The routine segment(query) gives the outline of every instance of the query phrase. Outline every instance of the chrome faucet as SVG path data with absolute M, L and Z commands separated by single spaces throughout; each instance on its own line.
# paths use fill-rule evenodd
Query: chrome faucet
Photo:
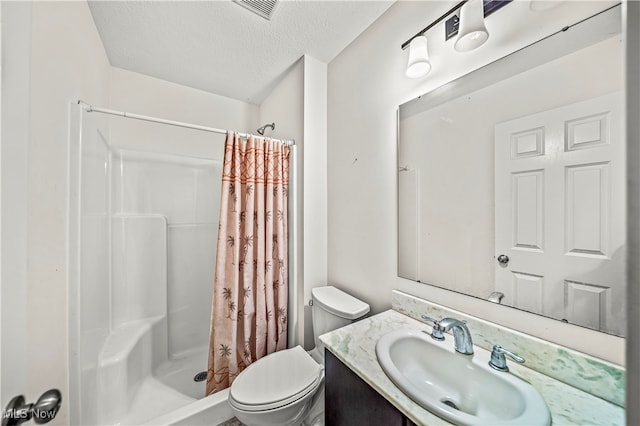
M 453 333 L 455 350 L 460 353 L 469 355 L 474 353 L 471 335 L 465 321 L 458 320 L 454 318 L 445 318 L 439 321 L 439 325 L 445 333 L 451 329 Z
M 433 323 L 433 328 L 431 336 L 434 340 L 442 341 L 445 340 L 444 333 L 452 329 L 454 337 L 454 345 L 457 352 L 468 355 L 473 353 L 473 344 L 471 335 L 465 321 L 458 320 L 453 318 L 445 318 L 440 321 L 425 315 L 421 315 L 421 318 L 426 321 Z

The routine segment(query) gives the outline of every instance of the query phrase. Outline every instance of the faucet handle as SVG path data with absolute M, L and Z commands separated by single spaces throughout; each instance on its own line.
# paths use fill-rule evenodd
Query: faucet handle
M 425 315 L 421 315 L 421 318 L 426 321 L 429 322 L 433 323 L 433 327 L 431 335 L 432 339 L 436 340 L 441 341 L 445 340 L 444 332 L 444 328 L 440 324 L 440 320 L 435 319 Z
M 503 348 L 499 344 L 495 344 L 491 353 L 491 359 L 488 364 L 493 368 L 499 371 L 505 372 L 509 371 L 506 361 L 505 355 L 509 356 L 510 358 L 519 363 L 525 363 L 525 359 Z

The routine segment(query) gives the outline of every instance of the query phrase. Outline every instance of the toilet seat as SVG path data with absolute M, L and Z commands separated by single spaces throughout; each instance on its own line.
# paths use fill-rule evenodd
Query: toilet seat
M 320 386 L 323 378 L 323 366 L 319 365 L 300 345 L 296 347 L 271 354 L 253 363 L 240 374 L 231 385 L 229 396 L 229 401 L 232 406 L 244 411 L 254 412 L 270 410 L 288 405 L 313 392 Z

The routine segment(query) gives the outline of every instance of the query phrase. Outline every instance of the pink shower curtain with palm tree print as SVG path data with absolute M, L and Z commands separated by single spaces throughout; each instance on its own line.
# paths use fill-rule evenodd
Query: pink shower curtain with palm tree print
M 281 142 L 265 138 L 250 137 L 245 139 L 228 132 L 225 146 L 219 228 L 212 308 L 208 371 L 206 391 L 207 395 L 228 387 L 244 368 L 261 357 L 287 347 L 288 255 L 287 220 L 287 201 L 290 148 Z

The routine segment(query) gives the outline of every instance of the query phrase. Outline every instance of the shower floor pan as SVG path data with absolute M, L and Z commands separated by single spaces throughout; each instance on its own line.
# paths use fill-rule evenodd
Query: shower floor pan
M 163 316 L 151 319 L 133 322 L 119 328 L 111 335 L 101 353 L 99 388 L 111 403 L 104 405 L 110 408 L 101 414 L 106 424 L 132 425 L 175 425 L 182 424 L 199 425 L 216 425 L 234 417 L 224 392 L 204 398 L 206 381 L 194 381 L 195 376 L 207 370 L 208 346 L 203 346 L 167 360 L 166 341 L 166 322 Z
M 208 348 L 203 346 L 200 350 L 192 352 L 177 359 L 168 361 L 159 367 L 154 373 L 143 380 L 132 402 L 128 413 L 123 420 L 123 424 L 141 424 L 191 404 L 205 396 L 205 382 L 196 382 L 192 379 L 196 373 L 206 369 Z

